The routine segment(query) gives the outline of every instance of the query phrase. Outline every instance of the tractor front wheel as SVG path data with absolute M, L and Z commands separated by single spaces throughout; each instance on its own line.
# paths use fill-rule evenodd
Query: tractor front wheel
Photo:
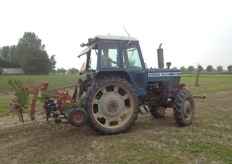
M 195 107 L 194 100 L 192 95 L 189 91 L 182 89 L 184 90 L 180 90 L 178 94 L 176 96 L 174 102 L 174 108 L 173 106 L 174 111 L 174 115 L 177 123 L 181 126 L 186 126 L 192 123 L 193 118 L 194 114 Z
M 99 132 L 103 134 L 116 134 L 124 132 L 130 128 L 133 124 L 137 117 L 139 110 L 138 99 L 132 86 L 129 82 L 122 78 L 118 77 L 110 76 L 112 77 L 104 77 L 106 78 L 96 80 L 93 84 L 89 89 L 85 101 L 85 107 L 88 114 L 89 122 L 94 129 Z

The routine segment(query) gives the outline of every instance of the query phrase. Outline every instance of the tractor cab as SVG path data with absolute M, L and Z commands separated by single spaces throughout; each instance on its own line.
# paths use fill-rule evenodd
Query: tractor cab
M 84 50 L 82 51 L 78 57 L 80 57 L 86 54 L 87 58 L 86 59 L 86 68 L 85 72 L 88 73 L 92 72 L 94 74 L 94 78 L 101 78 L 104 76 L 113 76 L 111 75 L 123 77 L 131 83 L 132 83 L 136 90 L 137 94 L 142 95 L 146 95 L 145 78 L 145 71 L 146 71 L 141 51 L 138 40 L 134 38 L 130 37 L 126 37 L 112 36 L 108 35 L 106 36 L 97 36 L 88 40 L 88 43 L 80 45 L 83 46 L 89 46 Z

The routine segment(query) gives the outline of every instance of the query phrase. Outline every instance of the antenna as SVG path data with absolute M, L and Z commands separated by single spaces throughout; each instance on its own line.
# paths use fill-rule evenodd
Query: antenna
M 129 38 L 130 36 L 130 35 L 124 26 L 123 27 L 128 36 Z

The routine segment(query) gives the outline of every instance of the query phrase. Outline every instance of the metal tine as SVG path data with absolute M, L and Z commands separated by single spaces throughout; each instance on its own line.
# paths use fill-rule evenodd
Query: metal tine
M 25 85 L 23 81 L 18 80 L 18 82 L 21 86 Z
M 18 92 L 19 87 L 18 89 L 17 87 L 11 79 L 10 81 L 9 79 L 8 84 L 10 84 L 15 91 Z
M 21 88 L 21 86 L 17 80 L 14 80 L 14 82 L 18 88 Z

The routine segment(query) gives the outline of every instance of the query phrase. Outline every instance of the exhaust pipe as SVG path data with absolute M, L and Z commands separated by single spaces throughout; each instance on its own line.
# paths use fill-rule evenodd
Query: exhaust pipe
M 164 62 L 163 49 L 161 48 L 162 42 L 159 46 L 159 49 L 157 49 L 158 65 L 158 68 L 164 68 Z

